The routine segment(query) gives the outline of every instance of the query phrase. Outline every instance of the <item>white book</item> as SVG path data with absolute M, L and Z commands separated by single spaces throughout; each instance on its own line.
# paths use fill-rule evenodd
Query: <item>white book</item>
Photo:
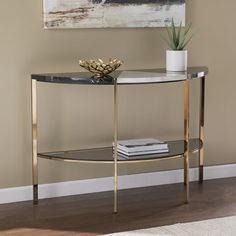
M 169 149 L 163 149 L 159 150 L 145 151 L 143 151 L 133 152 L 129 153 L 122 150 L 118 150 L 118 154 L 119 153 L 123 154 L 127 156 L 132 156 L 147 155 L 153 154 L 168 153 L 169 151 Z
M 147 151 L 157 150 L 168 149 L 168 144 L 160 140 L 151 138 L 147 138 L 149 139 L 134 139 L 122 140 L 118 141 L 118 150 L 121 150 L 127 152 Z
M 158 155 L 161 155 L 160 159 L 162 157 L 168 156 L 169 154 L 169 152 L 164 152 L 166 153 L 154 153 L 143 155 L 145 154 L 135 155 L 131 156 L 126 154 L 120 153 L 118 153 L 118 160 L 131 160 L 146 159 L 150 159 L 157 158 Z
M 168 148 L 168 144 L 151 145 L 147 146 L 136 146 L 130 147 L 129 145 L 129 147 L 118 144 L 117 148 L 119 149 L 117 150 L 122 150 L 128 152 L 146 151 L 152 151 L 166 149 Z

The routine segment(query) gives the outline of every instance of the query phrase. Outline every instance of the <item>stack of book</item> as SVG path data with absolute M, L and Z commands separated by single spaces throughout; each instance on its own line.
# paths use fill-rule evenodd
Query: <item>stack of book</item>
M 168 144 L 159 140 L 151 138 L 147 138 L 149 139 L 136 139 L 122 140 L 118 141 L 118 146 L 117 144 L 118 152 L 126 156 L 130 156 L 147 155 L 152 154 L 165 153 L 169 152 L 168 145 Z

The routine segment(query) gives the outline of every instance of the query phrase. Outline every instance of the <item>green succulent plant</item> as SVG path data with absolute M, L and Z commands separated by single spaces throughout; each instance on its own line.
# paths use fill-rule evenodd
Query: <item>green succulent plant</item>
M 182 21 L 179 26 L 180 27 L 176 27 L 174 21 L 174 20 L 172 17 L 171 26 L 167 27 L 166 28 L 168 36 L 168 38 L 163 37 L 164 39 L 168 45 L 172 50 L 184 50 L 187 45 L 192 38 L 193 34 L 192 33 L 189 37 L 191 26 L 193 25 L 189 24 L 185 29 L 182 27 Z

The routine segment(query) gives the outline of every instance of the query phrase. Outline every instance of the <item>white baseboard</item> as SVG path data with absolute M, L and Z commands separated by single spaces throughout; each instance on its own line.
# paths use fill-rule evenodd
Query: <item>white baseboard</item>
M 39 185 L 39 199 L 73 195 L 89 193 L 93 193 L 113 190 L 113 177 L 106 177 L 104 178 L 100 178 L 84 180 L 72 181 L 48 184 L 43 184 Z M 177 169 L 179 170 L 164 171 L 121 176 L 118 177 L 118 189 L 127 189 L 131 188 L 153 186 L 167 184 L 179 183 L 183 182 L 183 169 Z M 17 202 L 23 201 L 32 200 L 32 186 L 25 186 L 21 187 L 0 189 L 0 204 L 6 203 Z M 204 179 L 212 179 L 232 177 L 236 177 L 236 164 L 229 164 L 227 165 L 220 165 L 214 166 L 204 167 Z M 194 181 L 198 180 L 198 168 L 190 168 L 190 181 Z

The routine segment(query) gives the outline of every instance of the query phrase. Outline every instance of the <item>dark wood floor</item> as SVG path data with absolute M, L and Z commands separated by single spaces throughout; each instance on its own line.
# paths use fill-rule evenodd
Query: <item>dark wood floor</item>
M 40 202 L 38 206 L 34 206 L 31 201 L 11 204 L 6 204 L 0 205 L 0 235 L 22 235 L 26 236 L 41 235 L 97 235 L 114 232 L 132 230 L 152 227 L 183 222 L 194 221 L 220 217 L 236 215 L 236 178 L 221 179 L 206 181 L 201 185 L 195 182 L 191 184 L 191 202 L 188 204 L 183 204 L 183 184 L 178 184 L 119 191 L 119 197 L 118 214 L 113 214 L 113 196 L 112 192 L 108 192 L 42 200 Z

